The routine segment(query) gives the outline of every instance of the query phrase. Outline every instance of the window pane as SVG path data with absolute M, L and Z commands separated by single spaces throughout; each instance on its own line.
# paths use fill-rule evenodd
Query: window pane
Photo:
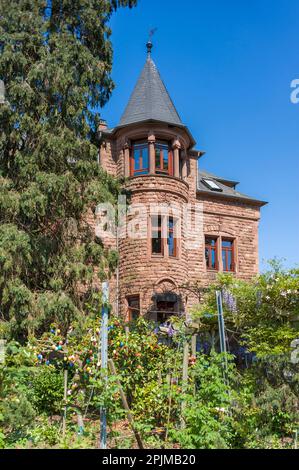
M 169 217 L 168 222 L 168 242 L 169 256 L 176 256 L 176 247 L 175 228 L 175 221 L 173 217 Z
M 129 299 L 129 306 L 132 308 L 139 309 L 139 299 L 138 297 L 134 297 Z
M 209 261 L 210 251 L 207 247 L 205 250 L 205 254 L 206 262 L 207 267 L 209 267 Z
M 223 251 L 222 253 L 223 269 L 225 271 L 229 270 L 227 269 L 226 256 L 226 251 Z
M 168 152 L 169 148 L 168 143 L 156 143 L 155 146 L 155 160 L 156 170 L 168 172 L 169 168 L 169 163 Z M 161 161 L 162 158 L 162 163 Z
M 161 215 L 153 215 L 151 218 L 152 228 L 157 230 L 158 228 L 161 229 L 162 224 L 162 220 Z
M 163 150 L 163 169 L 166 171 L 168 171 L 168 150 Z
M 139 170 L 140 168 L 140 151 L 139 149 L 135 149 L 134 152 L 134 170 Z
M 175 250 L 175 241 L 173 232 L 170 232 L 168 238 L 168 242 L 169 256 L 174 256 L 176 255 Z
M 155 162 L 156 168 L 160 169 L 160 149 L 156 148 L 155 151 Z
M 216 253 L 214 249 L 212 249 L 211 252 L 211 265 L 212 269 L 216 269 Z
M 215 247 L 217 242 L 217 240 L 215 239 L 210 238 L 206 238 L 206 245 Z
M 155 254 L 162 254 L 162 241 L 161 237 L 157 238 L 152 238 L 152 253 Z
M 232 263 L 232 252 L 230 251 L 227 252 L 227 257 L 228 263 L 227 270 L 232 271 L 233 268 Z
M 149 170 L 149 158 L 148 143 L 144 142 L 146 143 L 136 143 L 133 145 L 133 149 L 134 171 L 134 175 L 143 175 L 148 174 Z
M 149 161 L 148 148 L 143 148 L 142 151 L 142 155 L 143 169 L 148 169 L 149 167 Z
M 131 321 L 137 320 L 140 314 L 140 300 L 139 296 L 132 296 L 134 297 L 130 297 L 126 300 L 128 301 L 129 319 Z
M 229 240 L 223 240 L 222 242 L 222 246 L 225 248 L 232 248 L 233 245 L 233 241 Z
M 156 216 L 152 216 L 152 232 L 151 236 L 152 240 L 152 253 L 155 254 L 162 254 L 162 219 L 161 215 L 154 215 Z

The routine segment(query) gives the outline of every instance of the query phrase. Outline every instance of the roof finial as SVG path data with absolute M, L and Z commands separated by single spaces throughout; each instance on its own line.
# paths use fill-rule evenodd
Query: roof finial
M 153 46 L 152 41 L 151 39 L 154 34 L 157 30 L 157 28 L 156 28 L 149 30 L 149 37 L 148 41 L 146 45 L 147 48 L 148 58 L 152 57 L 151 56 L 151 51 Z

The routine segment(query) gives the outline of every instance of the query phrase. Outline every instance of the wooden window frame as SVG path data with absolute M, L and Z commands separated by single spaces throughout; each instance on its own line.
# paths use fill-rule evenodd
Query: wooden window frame
M 219 253 L 219 247 L 218 249 L 219 241 L 219 237 L 210 235 L 205 235 L 205 245 L 204 256 L 206 269 L 209 271 L 213 271 L 214 272 L 219 271 L 219 257 L 218 259 Z M 211 254 L 213 250 L 215 253 L 215 267 L 216 268 L 212 267 L 212 258 Z M 217 243 L 215 243 L 215 247 L 211 247 L 211 245 L 208 245 L 207 242 L 208 238 L 209 240 L 213 240 Z M 209 250 L 208 265 L 207 263 L 206 252 L 207 248 Z
M 230 238 L 226 237 L 222 237 L 221 240 L 221 252 L 222 266 L 223 272 L 231 272 L 231 273 L 236 271 L 235 266 L 235 239 Z M 223 263 L 223 253 L 225 253 L 225 264 L 228 265 L 228 255 L 229 251 L 231 253 L 232 265 L 232 269 L 225 269 L 225 267 Z M 227 241 L 225 242 L 230 242 L 232 243 L 231 247 L 223 247 L 223 242 Z
M 168 142 L 158 141 L 156 142 L 155 143 L 155 174 L 159 174 L 173 176 L 173 151 L 170 146 Z M 167 146 L 168 148 L 168 169 L 164 169 L 164 165 L 163 152 L 162 153 L 160 148 L 160 167 L 156 167 L 156 151 L 159 145 L 162 146 Z
M 151 219 L 150 236 L 151 256 L 154 257 L 160 257 L 158 258 L 164 257 L 165 253 L 165 238 L 163 238 L 163 230 L 164 216 L 159 214 L 155 214 L 157 215 L 151 215 L 150 221 Z M 154 253 L 153 250 L 153 232 L 154 230 L 161 234 L 160 238 L 161 240 L 161 252 L 159 253 Z M 160 226 L 159 228 L 159 223 L 157 227 L 153 225 L 153 219 L 155 218 L 160 218 L 161 222 Z
M 130 321 L 133 321 L 132 315 L 134 309 L 136 312 L 138 309 L 138 316 L 140 316 L 140 310 L 141 312 L 140 303 L 140 295 L 138 294 L 133 294 L 126 297 L 127 307 L 127 321 L 132 322 Z M 135 307 L 130 307 L 129 301 L 133 299 L 138 299 L 139 309 L 133 308 Z
M 150 257 L 155 258 L 162 258 L 178 259 L 180 254 L 177 232 L 177 225 L 180 220 L 176 217 L 167 215 L 157 214 L 151 214 L 150 217 L 150 229 L 148 233 L 148 242 L 150 249 Z M 160 232 L 161 234 L 161 253 L 153 253 L 153 230 Z M 169 254 L 169 233 L 173 233 L 174 249 L 174 254 Z M 153 223 L 153 219 L 158 217 L 161 221 L 160 227 L 156 227 Z M 170 229 L 169 219 L 173 219 L 173 227 Z
M 149 143 L 146 141 L 134 141 L 131 148 L 130 159 L 130 175 L 131 177 L 138 176 L 145 176 L 149 174 L 150 162 L 150 152 Z M 143 169 L 143 165 L 142 150 L 146 148 L 148 152 L 148 167 Z M 134 153 L 135 155 L 136 146 L 140 146 L 139 160 L 139 164 L 140 168 L 137 170 L 135 170 L 135 158 Z

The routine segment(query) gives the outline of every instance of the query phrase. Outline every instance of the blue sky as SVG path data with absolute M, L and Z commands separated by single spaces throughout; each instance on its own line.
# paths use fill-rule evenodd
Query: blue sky
M 154 37 L 153 58 L 183 121 L 189 127 L 197 142 L 197 148 L 206 151 L 206 155 L 199 161 L 203 169 L 241 182 L 239 190 L 260 199 L 269 201 L 269 205 L 263 208 L 260 229 L 260 253 L 261 269 L 265 267 L 264 261 L 274 257 L 285 258 L 287 266 L 291 267 L 299 263 L 299 105 L 290 103 L 291 81 L 299 78 L 299 56 L 298 52 L 299 22 L 299 0 L 216 0 L 209 2 L 202 0 L 139 0 L 138 8 L 118 10 L 111 21 L 114 56 L 113 78 L 116 84 L 112 98 L 102 111 L 102 115 L 111 127 L 117 124 L 146 59 L 145 46 L 149 29 L 155 27 L 159 28 Z

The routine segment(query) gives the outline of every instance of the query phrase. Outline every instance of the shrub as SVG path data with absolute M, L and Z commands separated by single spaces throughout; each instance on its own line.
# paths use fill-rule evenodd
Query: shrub
M 36 372 L 32 381 L 33 395 L 33 404 L 39 413 L 45 413 L 51 415 L 60 413 L 62 409 L 63 391 L 63 375 L 52 366 L 46 366 L 44 367 L 37 368 Z

